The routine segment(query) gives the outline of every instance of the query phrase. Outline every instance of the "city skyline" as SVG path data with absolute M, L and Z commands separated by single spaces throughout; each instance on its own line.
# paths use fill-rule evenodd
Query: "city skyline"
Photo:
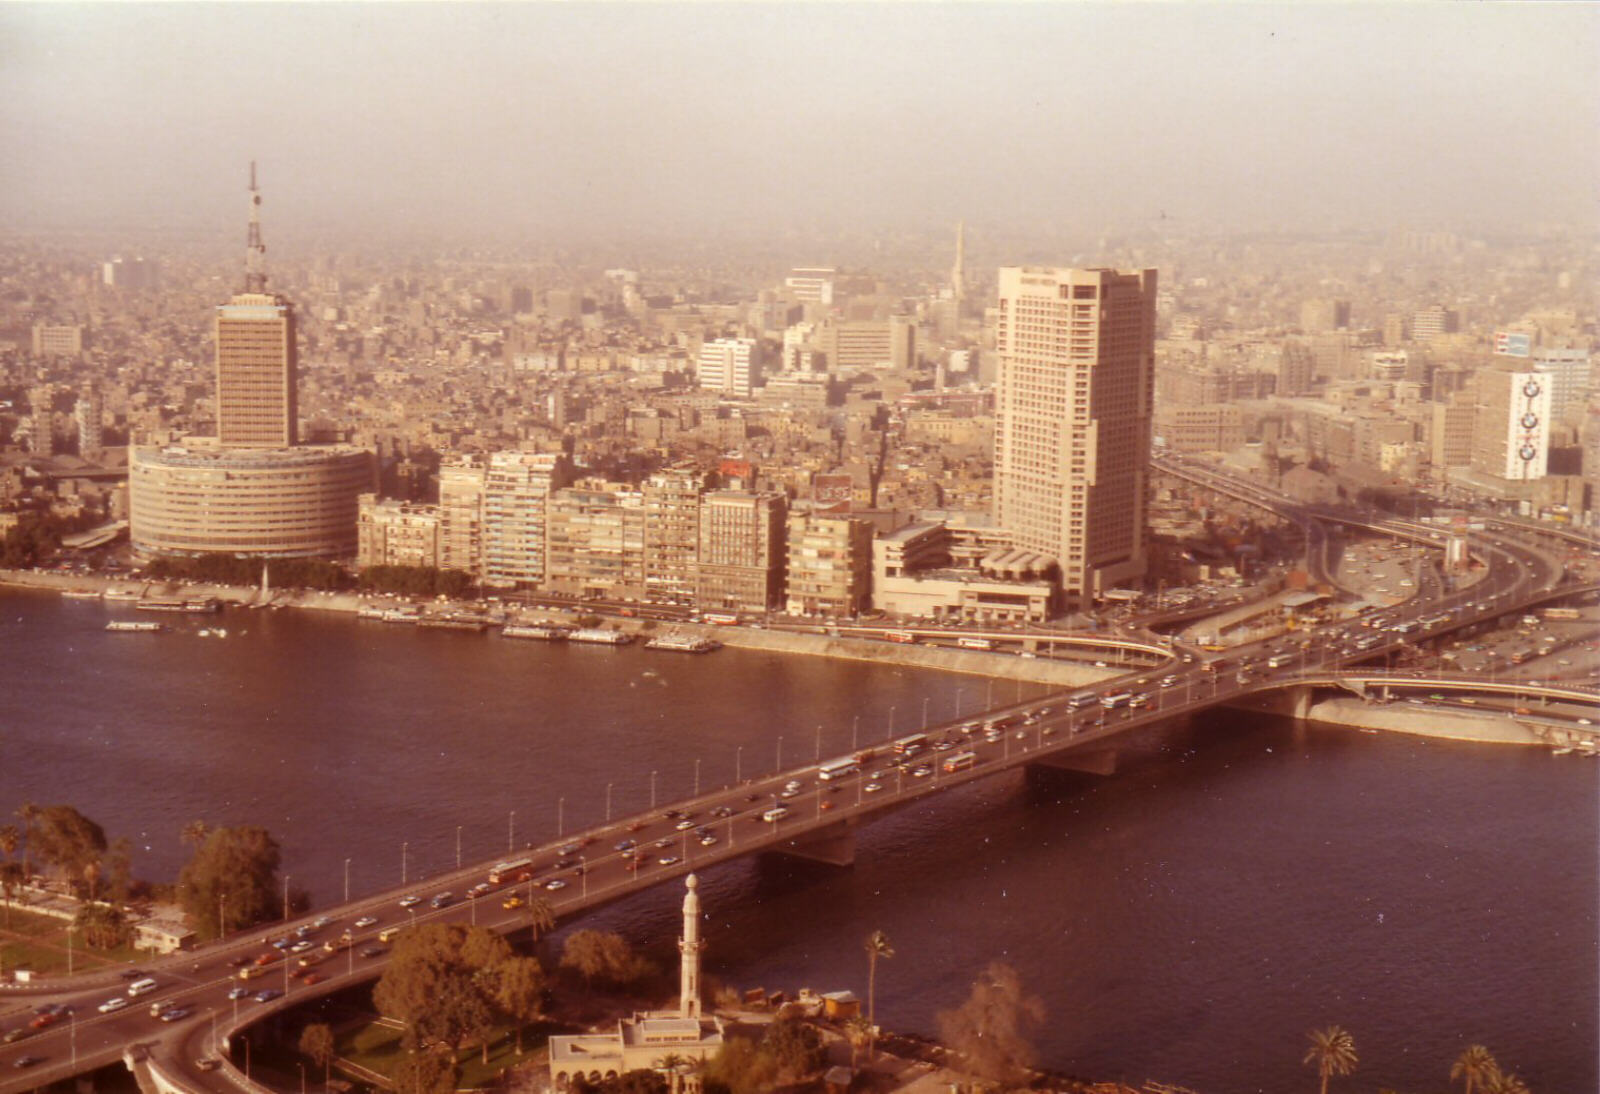
M 1018 227 L 1022 209 L 1041 229 L 1093 231 L 1104 225 L 1331 227 L 1593 221 L 1594 102 L 1600 23 L 1593 5 L 1270 4 L 1120 5 L 336 5 L 164 6 L 7 5 L 0 32 L 13 45 L 0 80 L 0 115 L 20 150 L 0 172 L 0 218 L 12 231 L 131 227 L 213 232 L 234 226 L 236 207 L 213 180 L 253 158 L 271 164 L 275 214 L 289 243 L 308 236 L 381 232 L 398 237 L 508 233 L 571 240 L 641 231 L 711 237 L 955 223 Z

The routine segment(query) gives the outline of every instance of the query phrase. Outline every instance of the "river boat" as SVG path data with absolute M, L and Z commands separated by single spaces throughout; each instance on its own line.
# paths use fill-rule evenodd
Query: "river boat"
M 154 612 L 181 613 L 187 611 L 184 601 L 175 599 L 152 599 L 140 599 L 135 605 L 136 610 Z
M 513 624 L 504 626 L 500 632 L 502 637 L 509 638 L 554 641 L 564 640 L 569 636 L 566 628 L 547 626 Z
M 66 599 L 85 600 L 99 600 L 102 596 L 101 592 L 95 589 L 71 588 L 63 591 L 61 595 Z
M 626 645 L 633 641 L 633 636 L 624 632 L 595 628 L 581 628 L 571 631 L 567 636 L 570 641 L 582 643 L 614 646 L 618 647 Z
M 126 633 L 155 633 L 165 630 L 165 625 L 159 622 L 115 620 L 107 623 L 104 629 L 109 632 Z
M 420 619 L 420 614 L 414 609 L 392 609 L 384 612 L 381 617 L 383 622 L 395 624 L 416 624 Z
M 482 620 L 444 616 L 430 616 L 421 618 L 418 622 L 418 626 L 424 628 L 471 631 L 480 633 L 485 630 L 487 624 Z
M 113 588 L 105 591 L 102 598 L 109 601 L 134 602 L 142 599 L 142 591 L 135 589 L 121 589 Z
M 719 641 L 704 637 L 672 633 L 656 637 L 645 643 L 645 648 L 649 649 L 691 653 L 710 653 L 723 647 Z
M 215 598 L 206 598 L 198 600 L 184 600 L 183 605 L 183 611 L 190 613 L 213 613 L 220 612 L 222 607 L 221 601 Z
M 377 606 L 361 606 L 357 612 L 358 619 L 365 619 L 382 621 L 386 615 L 387 609 Z

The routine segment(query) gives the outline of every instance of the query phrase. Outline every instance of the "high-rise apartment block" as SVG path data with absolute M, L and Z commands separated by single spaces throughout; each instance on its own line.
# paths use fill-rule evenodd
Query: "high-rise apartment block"
M 1535 350 L 1530 358 L 1533 367 L 1547 376 L 1551 392 L 1551 414 L 1554 420 L 1581 420 L 1590 396 L 1592 379 L 1590 354 L 1586 348 L 1558 348 L 1548 347 Z
M 1456 333 L 1459 329 L 1459 313 L 1440 304 L 1435 304 L 1414 314 L 1411 323 L 1411 336 L 1414 341 L 1425 343 L 1444 334 Z
M 729 397 L 748 398 L 760 380 L 761 370 L 760 346 L 753 338 L 726 338 L 708 341 L 702 345 L 697 362 L 697 377 L 699 386 L 703 389 L 719 392 Z
M 549 501 L 552 492 L 567 486 L 573 476 L 570 461 L 562 454 L 511 452 L 492 453 L 487 469 L 482 532 L 484 584 L 497 587 L 537 587 L 544 581 L 547 570 L 547 525 Z
M 873 529 L 869 522 L 854 518 L 812 512 L 791 514 L 788 524 L 786 611 L 791 614 L 835 616 L 856 616 L 870 606 L 873 553 Z
M 1307 332 L 1319 332 L 1346 329 L 1350 324 L 1350 304 L 1348 300 L 1336 299 L 1312 299 L 1302 303 L 1300 311 L 1300 328 Z
M 780 605 L 786 560 L 785 541 L 786 498 L 782 494 L 727 490 L 706 493 L 701 502 L 698 559 L 696 574 L 696 603 L 699 608 L 764 612 Z
M 996 332 L 999 373 L 996 394 L 994 509 L 996 522 L 1010 533 L 1018 547 L 1053 558 L 1059 566 L 1063 592 L 1078 600 L 1094 598 L 1120 584 L 1140 580 L 1147 567 L 1145 518 L 1151 441 L 1157 271 L 1012 267 L 1000 269 Z
M 486 468 L 481 459 L 468 457 L 441 466 L 439 472 L 439 569 L 467 572 L 475 581 L 482 577 L 482 530 L 486 474 Z
M 553 492 L 548 505 L 547 570 L 544 587 L 552 591 L 583 596 L 636 599 L 644 594 L 644 511 L 640 492 L 612 482 L 589 480 Z
M 669 469 L 651 475 L 642 485 L 644 517 L 644 580 L 647 599 L 674 604 L 690 604 L 694 601 L 699 540 L 702 475 L 691 470 Z
M 81 457 L 90 460 L 98 459 L 103 451 L 103 400 L 99 388 L 91 383 L 80 395 L 75 410 L 78 432 L 78 450 Z
M 832 373 L 888 368 L 902 371 L 916 364 L 915 325 L 909 317 L 895 316 L 885 320 L 828 321 L 813 335 L 813 345 L 825 355 L 827 372 Z
M 36 323 L 32 328 L 32 351 L 35 356 L 65 356 L 78 357 L 82 355 L 83 347 L 83 327 L 79 325 L 69 325 Z
M 830 267 L 794 268 L 785 280 L 785 286 L 791 296 L 800 302 L 827 305 L 833 303 L 834 283 L 837 272 L 836 268 Z
M 35 456 L 48 457 L 54 456 L 54 387 L 47 383 L 32 388 L 29 393 L 31 428 L 32 432 L 31 451 Z
M 413 504 L 389 499 L 380 500 L 374 492 L 359 496 L 357 564 L 362 567 L 381 566 L 437 567 L 439 562 L 439 511 L 437 506 Z
M 1518 482 L 1539 479 L 1546 476 L 1550 438 L 1551 396 L 1549 378 L 1526 363 L 1501 362 L 1480 370 L 1475 381 L 1477 394 L 1472 466 L 1475 471 L 1501 479 Z
M 1281 346 L 1275 391 L 1277 395 L 1287 397 L 1299 396 L 1310 391 L 1315 373 L 1316 359 L 1311 346 L 1303 340 L 1289 338 Z

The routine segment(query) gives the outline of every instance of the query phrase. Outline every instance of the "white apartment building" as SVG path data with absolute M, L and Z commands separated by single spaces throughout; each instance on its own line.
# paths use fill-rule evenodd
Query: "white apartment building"
M 702 345 L 697 362 L 697 378 L 699 387 L 705 390 L 716 391 L 728 397 L 749 398 L 760 380 L 761 364 L 759 347 L 755 339 L 741 338 L 711 340 Z
M 547 525 L 550 494 L 571 482 L 572 472 L 570 461 L 562 454 L 513 452 L 496 452 L 490 456 L 485 483 L 483 527 L 483 584 L 495 587 L 537 587 L 543 583 L 547 570 Z

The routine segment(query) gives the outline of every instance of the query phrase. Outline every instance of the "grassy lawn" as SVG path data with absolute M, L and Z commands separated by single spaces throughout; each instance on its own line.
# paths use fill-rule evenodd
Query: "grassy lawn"
M 553 1028 L 543 1024 L 533 1024 L 524 1029 L 522 1056 L 516 1054 L 515 1031 L 513 1027 L 497 1027 L 485 1065 L 481 1047 L 464 1048 L 457 1056 L 461 1071 L 460 1087 L 465 1088 L 486 1087 L 505 1069 L 533 1064 L 545 1058 L 546 1040 Z M 349 1027 L 339 1033 L 336 1042 L 339 1056 L 358 1066 L 391 1077 L 403 1053 L 400 1029 L 373 1023 L 358 1027 Z
M 5 925 L 4 915 L 0 912 L 0 963 L 8 970 L 23 964 L 39 974 L 65 974 L 68 968 L 68 922 L 58 918 L 12 909 L 9 929 Z M 81 937 L 74 937 L 72 948 L 72 967 L 74 972 L 103 967 L 109 964 L 136 962 L 146 956 L 129 944 L 110 950 L 92 950 L 83 944 Z
M 0 930 L 14 934 L 39 937 L 64 933 L 69 921 L 64 919 L 23 910 L 21 907 L 13 907 L 7 912 L 4 908 L 0 908 Z

